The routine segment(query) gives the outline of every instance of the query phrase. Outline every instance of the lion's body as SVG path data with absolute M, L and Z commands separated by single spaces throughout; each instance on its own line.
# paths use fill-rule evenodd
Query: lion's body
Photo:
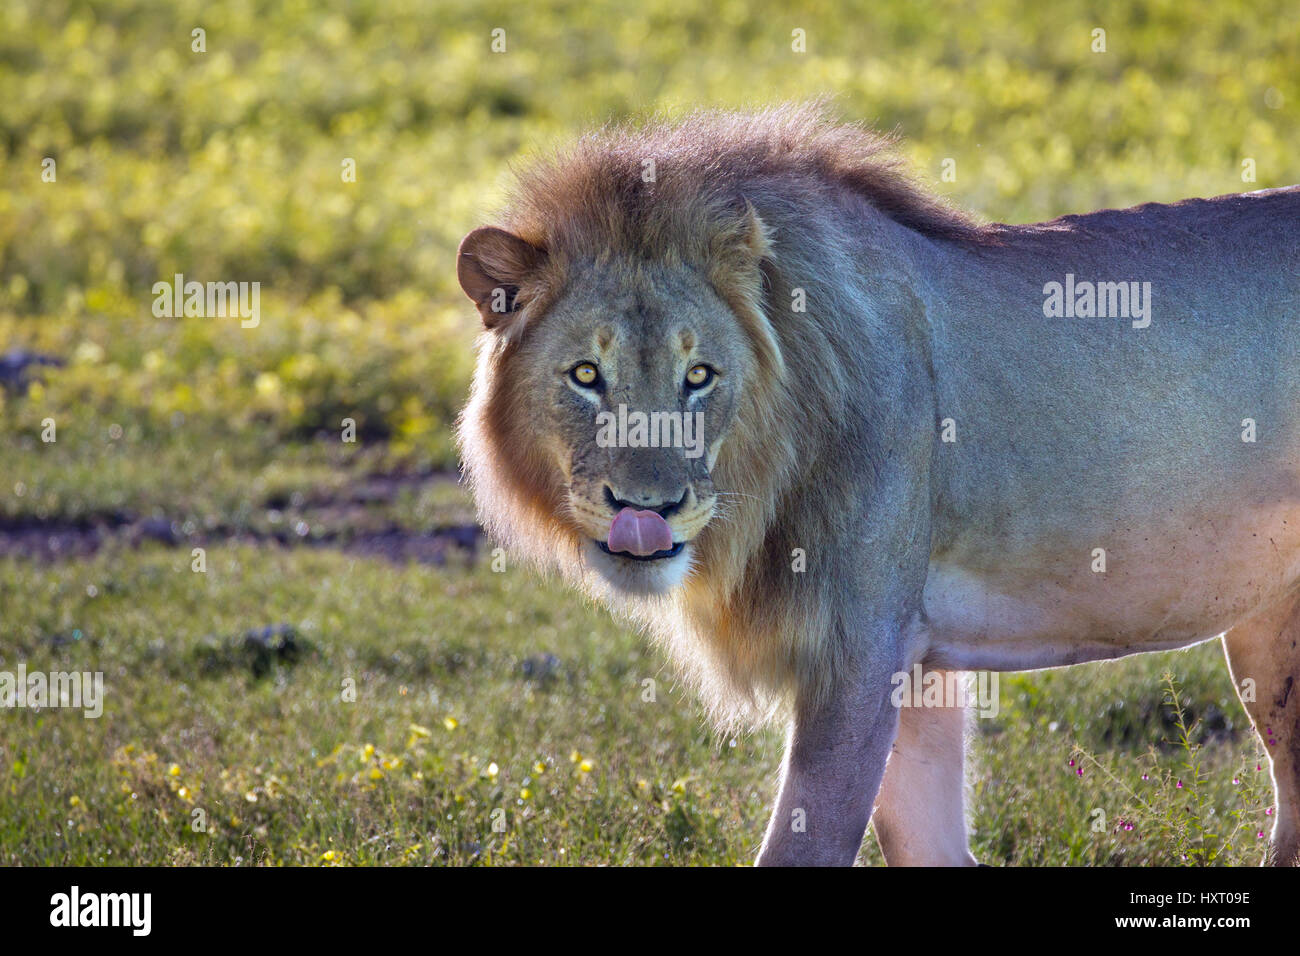
M 525 177 L 503 230 L 467 237 L 458 267 L 489 328 L 460 436 L 483 518 L 495 534 L 629 612 L 670 646 L 721 718 L 789 704 L 792 740 L 763 856 L 768 861 L 851 862 L 875 802 L 877 832 L 891 862 L 969 862 L 961 809 L 961 714 L 890 707 L 889 676 L 919 663 L 928 668 L 1009 670 L 1053 666 L 1184 645 L 1225 633 L 1236 679 L 1241 661 L 1261 690 L 1251 717 L 1271 721 L 1280 812 L 1274 841 L 1283 857 L 1300 850 L 1300 657 L 1300 369 L 1300 189 L 1075 217 L 1030 227 L 979 227 L 909 185 L 870 134 L 829 123 L 819 111 L 795 109 L 604 134 Z M 597 448 L 592 417 L 617 400 L 702 414 L 709 454 L 693 461 L 659 451 Z M 1046 317 L 1045 284 L 1149 281 L 1146 319 Z M 661 511 L 686 550 L 670 558 L 634 562 L 603 545 L 616 505 Z M 721 372 L 703 398 L 677 389 L 682 367 L 706 359 Z M 600 393 L 564 380 L 565 369 L 589 357 L 605 375 Z
M 1056 665 L 1180 645 L 1217 636 L 1258 608 L 1283 597 L 1300 579 L 1300 241 L 1300 189 L 1073 217 L 1043 226 L 1006 229 L 1003 246 L 974 255 L 955 252 L 924 270 L 920 289 L 932 330 L 937 415 L 955 420 L 957 442 L 936 448 L 934 548 L 925 597 L 935 661 L 961 668 L 1020 669 Z M 1041 301 L 1043 283 L 1069 273 L 1085 278 L 1143 279 L 1152 282 L 1152 320 L 1144 329 L 1122 318 L 1050 319 L 1013 303 Z M 1106 572 L 1096 574 L 1088 557 L 1094 548 L 1105 548 Z M 1245 419 L 1255 422 L 1255 442 L 1242 441 Z

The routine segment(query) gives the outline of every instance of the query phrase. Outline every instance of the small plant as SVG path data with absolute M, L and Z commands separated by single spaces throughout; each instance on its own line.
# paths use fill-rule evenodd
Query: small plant
M 1165 741 L 1172 746 L 1176 759 L 1172 764 L 1152 747 L 1144 757 L 1149 767 L 1135 786 L 1102 764 L 1097 757 L 1076 743 L 1071 752 L 1070 763 L 1082 777 L 1085 763 L 1100 772 L 1127 800 L 1124 812 L 1115 819 L 1114 831 L 1138 831 L 1157 835 L 1161 844 L 1169 847 L 1171 865 L 1211 865 L 1236 860 L 1248 843 L 1260 844 L 1268 834 L 1259 821 L 1271 814 L 1272 790 L 1260 750 L 1231 774 L 1234 797 L 1232 806 L 1223 806 L 1222 787 L 1210 787 L 1216 773 L 1206 770 L 1203 744 L 1196 741 L 1199 720 L 1189 723 L 1176 679 L 1169 671 L 1163 674 L 1165 690 L 1164 704 L 1173 719 L 1175 739 Z

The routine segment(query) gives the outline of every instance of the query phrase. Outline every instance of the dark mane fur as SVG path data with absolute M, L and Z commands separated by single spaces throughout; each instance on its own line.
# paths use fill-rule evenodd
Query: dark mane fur
M 622 251 L 656 259 L 708 251 L 699 247 L 727 231 L 746 202 L 792 206 L 814 197 L 830 203 L 841 202 L 846 192 L 866 200 L 885 216 L 928 237 L 977 243 L 991 235 L 987 229 L 913 182 L 896 150 L 896 139 L 856 124 L 837 123 L 823 102 L 774 107 L 758 112 L 701 111 L 673 123 L 661 120 L 609 126 L 587 135 L 567 150 L 532 163 L 520 175 L 507 210 L 507 226 L 539 247 L 576 256 Z M 654 163 L 654 182 L 642 181 L 648 162 Z

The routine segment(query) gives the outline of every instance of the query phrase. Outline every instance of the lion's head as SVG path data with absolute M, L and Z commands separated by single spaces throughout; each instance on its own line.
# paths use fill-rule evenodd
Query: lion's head
M 513 495 L 501 486 L 480 496 L 480 505 L 494 530 L 525 552 L 559 551 L 574 566 L 625 595 L 662 595 L 681 583 L 689 571 L 698 542 L 721 511 L 713 472 L 735 426 L 742 399 L 766 363 L 780 359 L 752 299 L 761 291 L 760 264 L 765 241 L 762 226 L 752 210 L 740 204 L 733 212 L 729 245 L 692 257 L 686 249 L 650 261 L 610 248 L 571 250 L 543 248 L 504 228 L 486 227 L 470 232 L 460 247 L 457 276 L 480 310 L 489 335 L 474 400 L 462 431 L 472 478 L 482 478 L 474 464 L 491 460 L 515 484 Z M 516 499 L 531 513 L 531 521 L 509 513 Z M 509 496 L 493 506 L 491 494 Z

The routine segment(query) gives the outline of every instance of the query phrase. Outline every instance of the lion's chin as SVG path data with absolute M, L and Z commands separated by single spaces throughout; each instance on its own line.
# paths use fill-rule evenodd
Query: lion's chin
M 584 551 L 585 563 L 616 596 L 634 597 L 649 597 L 664 596 L 682 584 L 690 570 L 690 542 L 685 543 L 671 556 L 650 560 L 640 559 L 609 552 L 601 547 L 599 542 L 588 539 Z

